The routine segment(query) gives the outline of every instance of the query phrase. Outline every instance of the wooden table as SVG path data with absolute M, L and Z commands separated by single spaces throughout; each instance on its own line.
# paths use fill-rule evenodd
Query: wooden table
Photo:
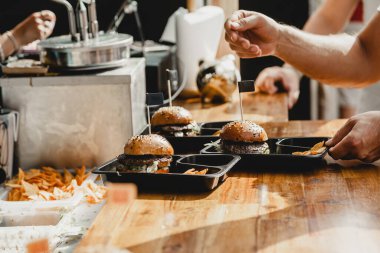
M 244 117 L 255 121 L 259 123 L 266 122 L 283 122 L 288 121 L 288 115 L 287 98 L 286 94 L 282 94 L 270 95 L 258 93 L 242 93 L 243 101 Z M 240 120 L 240 110 L 238 97 L 238 93 L 235 92 L 232 103 L 228 103 L 219 105 L 203 104 L 200 103 L 200 99 L 194 99 L 180 100 L 175 102 L 176 105 L 182 106 L 191 111 L 195 120 L 199 122 L 207 122 L 212 121 L 209 119 L 215 119 L 219 121 Z
M 125 248 L 137 253 L 186 252 L 263 252 L 267 253 L 324 252 L 380 252 L 380 165 L 356 165 L 352 164 L 338 165 L 330 159 L 327 166 L 316 169 L 304 168 L 292 173 L 286 171 L 268 172 L 257 172 L 253 165 L 251 170 L 230 173 L 229 178 L 213 192 L 198 194 L 141 194 L 131 207 L 106 205 L 97 218 L 92 228 L 76 250 L 81 253 L 86 246 L 99 244 Z M 289 136 L 332 136 L 345 120 L 335 121 L 298 121 L 282 123 L 269 123 L 263 124 L 270 137 Z

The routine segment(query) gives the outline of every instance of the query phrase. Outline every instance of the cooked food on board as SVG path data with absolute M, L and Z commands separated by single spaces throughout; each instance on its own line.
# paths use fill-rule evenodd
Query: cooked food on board
M 323 141 L 314 145 L 310 150 L 301 152 L 294 152 L 291 154 L 296 155 L 306 156 L 309 155 L 317 155 L 321 154 L 326 151 L 326 147 L 327 148 L 324 141 Z
M 249 120 L 239 121 L 231 122 L 225 125 L 222 129 L 220 133 L 221 143 L 222 150 L 227 153 L 238 154 L 269 154 L 270 150 L 268 145 L 266 142 L 268 139 L 267 135 L 264 129 L 260 126 Z
M 183 137 L 186 136 L 194 136 L 199 135 L 200 130 L 198 124 L 194 121 L 190 112 L 183 107 L 175 106 L 170 107 L 163 107 L 156 111 L 153 115 L 151 120 L 151 124 L 153 128 L 158 132 L 155 133 L 167 136 Z
M 154 173 L 168 173 L 170 164 L 172 161 L 172 156 L 174 153 L 173 147 L 171 145 L 163 136 L 155 134 L 150 135 L 141 135 L 132 137 L 126 144 L 124 148 L 125 160 L 123 158 L 121 162 L 125 165 L 124 169 L 118 170 L 121 172 Z
M 7 201 L 28 201 L 33 200 L 44 201 L 48 201 L 66 199 L 72 197 L 74 193 L 85 181 L 92 172 L 86 172 L 85 165 L 80 168 L 76 168 L 74 176 L 69 170 L 64 169 L 62 173 L 50 167 L 42 167 L 42 169 L 31 169 L 27 171 L 20 169 L 17 176 L 6 183 L 6 187 L 13 188 L 9 191 Z M 93 182 L 88 182 L 84 187 L 85 195 L 89 203 L 98 203 L 105 197 L 106 191 L 105 187 L 97 185 Z

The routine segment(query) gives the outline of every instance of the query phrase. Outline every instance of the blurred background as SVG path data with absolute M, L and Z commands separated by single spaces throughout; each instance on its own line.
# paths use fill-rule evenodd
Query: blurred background
M 165 77 L 161 72 L 166 68 L 179 64 L 174 56 L 177 49 L 175 41 L 162 41 L 161 37 L 171 15 L 181 7 L 193 11 L 204 5 L 214 5 L 222 8 L 226 17 L 236 10 L 243 9 L 258 11 L 268 15 L 279 22 L 302 28 L 312 12 L 322 1 L 318 0 L 293 0 L 289 1 L 279 0 L 211 0 L 207 1 L 187 0 L 137 0 L 138 6 L 138 13 L 141 20 L 141 26 L 145 40 L 151 40 L 171 47 L 166 51 L 146 53 L 147 63 L 146 71 L 147 81 L 147 91 L 152 92 L 166 90 Z M 57 16 L 57 22 L 52 36 L 60 35 L 69 33 L 67 22 L 67 12 L 63 6 L 48 0 L 4 0 L 0 12 L 0 33 L 7 31 L 16 25 L 33 12 L 48 9 L 53 11 Z M 316 84 L 311 84 L 307 78 L 302 78 L 300 98 L 297 103 L 289 112 L 289 119 L 299 119 L 338 118 L 345 115 L 339 114 L 339 104 L 325 105 L 330 101 L 321 99 L 323 93 Z M 263 68 L 274 66 L 281 66 L 284 62 L 274 57 L 265 57 L 259 59 L 237 60 L 236 64 L 240 69 L 242 79 L 255 79 Z M 107 30 L 115 14 L 125 0 L 97 0 L 98 15 L 100 30 Z M 117 32 L 132 34 L 136 42 L 141 39 L 141 34 L 134 15 L 126 15 L 119 27 Z M 215 57 L 217 59 L 232 53 L 224 41 L 222 32 Z M 324 111 L 338 111 L 332 116 L 327 116 Z M 76 6 L 77 0 L 68 0 L 72 5 Z M 191 78 L 194 79 L 194 74 L 190 73 Z M 137 52 L 134 56 L 142 56 Z

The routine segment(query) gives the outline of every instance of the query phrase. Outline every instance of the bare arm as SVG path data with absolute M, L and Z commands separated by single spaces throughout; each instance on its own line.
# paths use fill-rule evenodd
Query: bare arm
M 348 22 L 360 0 L 325 0 L 321 5 L 309 18 L 303 29 L 305 31 L 316 34 L 326 34 L 324 35 L 332 34 L 340 33 Z
M 314 13 L 310 16 L 303 29 L 305 31 L 310 33 L 323 35 L 336 34 L 342 32 L 342 31 L 348 22 L 360 0 L 325 0 Z M 289 63 L 284 66 L 290 67 Z
M 345 35 L 322 36 L 305 33 L 290 27 L 284 26 L 280 27 L 279 38 L 275 54 L 307 75 L 322 82 L 333 84 L 338 87 L 364 87 L 380 79 L 380 73 L 378 70 L 380 66 L 380 34 L 377 32 L 380 26 L 380 14 L 378 13 L 364 30 L 356 37 Z

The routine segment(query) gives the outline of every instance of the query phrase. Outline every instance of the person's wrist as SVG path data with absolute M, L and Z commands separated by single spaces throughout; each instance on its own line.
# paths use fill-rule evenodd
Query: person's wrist
M 285 42 L 286 38 L 286 35 L 288 32 L 289 27 L 285 25 L 281 24 L 277 24 L 277 40 L 276 38 L 277 43 L 276 43 L 274 55 L 278 57 L 282 54 L 281 53 L 282 45 L 283 45 L 287 42 Z
M 20 29 L 15 28 L 10 31 L 13 35 L 13 36 L 18 44 L 20 48 L 21 47 L 25 45 L 28 44 L 24 39 L 24 37 L 21 31 L 20 30 Z

